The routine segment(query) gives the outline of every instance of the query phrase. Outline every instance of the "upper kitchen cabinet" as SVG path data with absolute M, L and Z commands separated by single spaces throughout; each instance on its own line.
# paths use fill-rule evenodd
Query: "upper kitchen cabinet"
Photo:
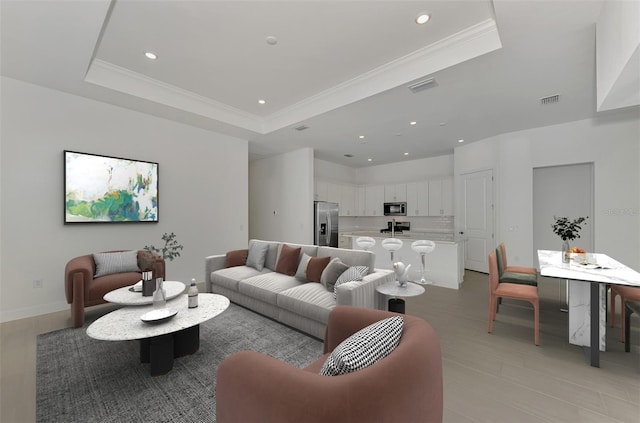
M 356 210 L 358 216 L 366 216 L 366 200 L 365 202 L 366 194 L 366 187 L 362 185 L 358 185 L 357 188 Z
M 316 179 L 315 180 L 315 188 L 314 199 L 317 201 L 328 201 L 328 182 Z
M 346 184 L 340 186 L 340 197 L 339 216 L 358 216 L 359 213 L 357 207 L 356 196 L 357 190 L 355 185 Z
M 429 216 L 453 216 L 453 178 L 446 178 L 438 180 L 430 180 L 428 186 L 428 202 Z
M 406 183 L 407 203 L 407 216 L 429 216 L 429 181 L 421 181 L 417 182 Z
M 385 201 L 384 185 L 369 185 L 365 187 L 365 216 L 383 216 L 383 205 Z
M 384 189 L 384 202 L 407 202 L 407 184 L 402 183 L 400 184 L 385 184 Z
M 329 202 L 336 203 L 340 204 L 341 198 L 341 185 L 336 183 L 328 182 L 327 185 L 327 193 L 328 191 L 327 200 Z

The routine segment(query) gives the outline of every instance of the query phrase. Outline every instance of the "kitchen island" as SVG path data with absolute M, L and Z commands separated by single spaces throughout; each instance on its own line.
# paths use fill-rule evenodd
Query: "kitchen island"
M 452 233 L 411 231 L 400 233 L 394 237 L 403 241 L 403 246 L 394 253 L 394 261 L 412 265 L 409 274 L 409 279 L 413 281 L 420 280 L 421 274 L 421 263 L 420 256 L 411 249 L 412 242 L 423 239 L 435 242 L 436 246 L 434 251 L 426 255 L 426 279 L 434 285 L 458 290 L 463 281 L 464 269 L 463 242 Z M 356 245 L 356 238 L 363 236 L 368 236 L 376 239 L 376 244 L 368 250 L 376 253 L 376 268 L 392 268 L 390 253 L 382 247 L 382 241 L 387 238 L 391 238 L 391 233 L 383 233 L 372 231 L 353 231 L 341 233 L 342 237 L 350 237 L 352 241 L 352 249 L 362 249 Z

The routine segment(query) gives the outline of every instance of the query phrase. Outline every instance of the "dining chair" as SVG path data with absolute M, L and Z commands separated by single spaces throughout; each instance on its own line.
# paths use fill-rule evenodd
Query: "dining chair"
M 639 302 L 640 300 L 640 288 L 620 285 L 611 285 L 610 302 L 610 312 L 609 319 L 610 327 L 615 327 L 615 298 L 620 295 L 621 313 L 621 342 L 625 342 L 625 329 L 626 323 L 624 318 L 625 312 L 625 304 L 632 301 Z
M 498 268 L 499 281 L 510 283 L 537 286 L 537 271 L 534 267 L 514 266 L 508 266 L 506 250 L 504 243 L 500 243 L 496 251 L 497 264 Z
M 534 310 L 534 341 L 535 345 L 539 345 L 539 296 L 537 286 L 504 282 L 499 282 L 498 262 L 497 264 L 496 252 L 491 251 L 488 256 L 489 268 L 490 294 L 488 332 L 492 333 L 492 326 L 497 314 L 496 311 L 499 298 L 507 298 L 526 301 L 530 302 L 533 306 Z

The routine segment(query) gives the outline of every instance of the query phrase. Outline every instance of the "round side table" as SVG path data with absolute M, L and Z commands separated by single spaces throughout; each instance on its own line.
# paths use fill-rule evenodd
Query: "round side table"
M 389 311 L 405 314 L 405 302 L 402 298 L 417 296 L 422 294 L 425 292 L 425 288 L 412 282 L 407 282 L 406 286 L 400 286 L 397 281 L 387 282 L 377 287 L 376 291 L 389 297 L 388 306 Z

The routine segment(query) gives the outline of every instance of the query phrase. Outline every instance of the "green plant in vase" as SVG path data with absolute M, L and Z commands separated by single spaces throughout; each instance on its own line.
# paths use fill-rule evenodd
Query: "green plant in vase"
M 145 246 L 144 249 L 148 251 L 153 252 L 162 256 L 165 261 L 167 260 L 172 261 L 181 255 L 180 251 L 183 250 L 183 246 L 178 243 L 176 239 L 176 236 L 173 232 L 169 234 L 165 232 L 161 238 L 164 242 L 164 246 L 161 248 L 157 248 L 152 245 Z
M 562 258 L 563 262 L 569 262 L 570 256 L 570 249 L 569 242 L 581 237 L 579 232 L 582 228 L 582 224 L 586 224 L 587 217 L 581 217 L 571 220 L 567 217 L 558 217 L 554 216 L 555 222 L 552 226 L 553 232 L 563 240 L 562 253 Z

